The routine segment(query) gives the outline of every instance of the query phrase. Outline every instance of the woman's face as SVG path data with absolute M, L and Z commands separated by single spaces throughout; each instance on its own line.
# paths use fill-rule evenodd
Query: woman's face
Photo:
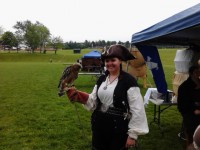
M 117 73 L 121 70 L 120 69 L 121 60 L 116 57 L 112 58 L 109 58 L 105 59 L 105 66 L 109 72 L 113 73 Z

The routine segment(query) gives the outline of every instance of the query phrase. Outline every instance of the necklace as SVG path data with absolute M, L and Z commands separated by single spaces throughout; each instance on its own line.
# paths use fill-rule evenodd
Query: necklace
M 112 84 L 118 77 L 118 75 L 116 78 L 109 83 L 108 84 L 109 76 L 108 79 L 105 86 L 104 85 L 103 89 L 106 90 L 108 85 Z

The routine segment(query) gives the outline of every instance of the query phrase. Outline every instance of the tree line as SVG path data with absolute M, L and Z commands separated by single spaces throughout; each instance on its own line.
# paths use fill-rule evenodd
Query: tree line
M 44 25 L 38 21 L 34 23 L 28 20 L 24 21 L 17 21 L 15 25 L 13 27 L 15 30 L 15 32 L 7 31 L 5 33 L 3 27 L 0 26 L 0 46 L 1 44 L 5 50 L 5 48 L 10 49 L 14 47 L 18 50 L 20 49 L 20 45 L 26 45 L 28 49 L 32 51 L 33 52 L 37 49 L 44 52 L 49 48 L 53 48 L 54 50 L 61 49 L 70 49 L 81 48 L 79 49 L 88 48 L 103 47 L 112 45 L 113 44 L 122 44 L 126 46 L 126 47 L 130 47 L 130 45 L 129 41 L 128 41 L 124 43 L 120 41 L 116 42 L 117 41 L 107 41 L 103 40 L 95 41 L 91 41 L 85 40 L 85 41 L 81 43 L 72 41 L 67 42 L 63 42 L 63 39 L 59 36 L 55 36 L 51 35 L 50 30 Z
M 46 47 L 52 47 L 55 49 L 62 48 L 63 44 L 63 41 L 61 37 L 56 37 L 52 36 L 49 29 L 44 25 L 38 21 L 37 21 L 34 23 L 30 22 L 32 21 L 26 20 L 28 21 L 17 21 L 17 23 L 12 27 L 16 30 L 15 31 L 14 33 L 9 31 L 4 32 L 1 30 L 3 30 L 1 26 L 0 31 L 1 35 L 0 37 L 1 45 L 3 45 L 3 49 L 8 48 L 16 47 L 18 50 L 20 47 L 20 45 L 26 45 L 28 49 L 30 49 L 33 53 L 36 49 L 40 49 L 40 51 L 44 51 Z

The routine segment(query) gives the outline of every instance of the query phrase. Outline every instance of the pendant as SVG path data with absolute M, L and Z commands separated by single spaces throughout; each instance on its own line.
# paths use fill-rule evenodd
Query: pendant
M 103 87 L 104 90 L 108 89 L 107 88 L 107 86 Z

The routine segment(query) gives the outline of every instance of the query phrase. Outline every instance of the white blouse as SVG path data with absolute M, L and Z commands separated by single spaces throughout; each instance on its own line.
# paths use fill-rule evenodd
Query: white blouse
M 146 114 L 145 112 L 143 100 L 139 87 L 131 87 L 127 92 L 130 111 L 132 114 L 132 116 L 129 122 L 128 126 L 129 128 L 128 133 L 131 138 L 137 139 L 138 137 L 138 135 L 143 135 L 148 133 L 149 131 Z M 98 96 L 102 104 L 109 106 L 113 106 L 113 96 L 114 90 L 118 82 L 118 79 L 117 79 L 110 84 L 108 81 L 108 77 L 104 83 L 103 81 L 101 85 L 99 88 L 98 92 Z M 91 111 L 95 110 L 97 103 L 97 97 L 96 93 L 97 89 L 97 85 L 95 85 L 91 94 L 89 94 L 89 97 L 87 102 L 84 106 L 86 109 Z M 106 90 L 102 89 L 107 85 L 107 89 Z

